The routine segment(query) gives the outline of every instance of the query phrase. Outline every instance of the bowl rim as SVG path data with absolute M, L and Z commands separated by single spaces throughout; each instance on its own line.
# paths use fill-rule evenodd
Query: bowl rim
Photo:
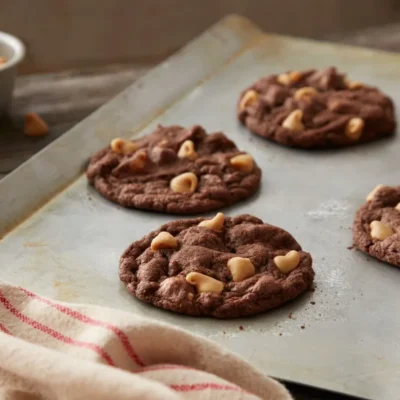
M 14 66 L 21 62 L 25 55 L 26 51 L 25 45 L 23 44 L 21 40 L 14 36 L 8 33 L 0 31 L 0 42 L 2 42 L 13 48 L 14 52 L 13 57 L 4 64 L 0 66 L 0 71 Z

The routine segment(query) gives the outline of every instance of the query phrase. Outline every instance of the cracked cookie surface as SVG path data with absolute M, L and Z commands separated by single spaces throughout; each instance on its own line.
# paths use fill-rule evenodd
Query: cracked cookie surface
M 125 251 L 120 260 L 120 278 L 130 292 L 139 299 L 164 309 L 195 316 L 210 316 L 218 318 L 232 318 L 257 314 L 278 306 L 293 299 L 311 287 L 314 275 L 311 255 L 305 251 L 289 233 L 278 227 L 270 225 L 251 215 L 241 215 L 234 217 L 225 217 L 220 213 L 213 219 L 197 218 L 170 222 L 135 242 Z
M 324 70 L 293 71 L 278 75 L 271 75 L 262 78 L 241 93 L 238 105 L 238 118 L 251 131 L 261 136 L 287 146 L 305 148 L 323 148 L 349 146 L 358 143 L 369 142 L 394 133 L 396 126 L 394 108 L 392 100 L 378 89 L 359 82 L 350 82 L 334 68 L 330 67 Z
M 261 171 L 251 156 L 238 150 L 235 144 L 220 132 L 209 134 L 199 125 L 187 129 L 179 126 L 159 126 L 153 133 L 133 141 L 115 139 L 110 146 L 94 154 L 90 161 L 87 171 L 87 176 L 90 182 L 103 196 L 123 206 L 177 214 L 187 214 L 205 212 L 236 203 L 253 195 L 259 187 L 261 179 Z
M 364 252 L 380 260 L 391 264 L 400 267 L 400 186 L 392 187 L 380 185 L 368 196 L 368 201 L 357 211 L 353 225 L 353 240 L 355 245 Z

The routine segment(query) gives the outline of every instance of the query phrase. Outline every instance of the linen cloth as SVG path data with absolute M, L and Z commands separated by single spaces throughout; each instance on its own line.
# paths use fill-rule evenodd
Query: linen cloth
M 89 305 L 62 303 L 39 296 L 25 289 L 0 282 L 0 399 L 15 400 L 29 399 L 116 400 L 161 400 L 208 399 L 253 400 L 257 399 L 278 400 L 291 400 L 291 396 L 281 384 L 265 376 L 243 360 L 210 341 L 169 325 L 117 310 Z

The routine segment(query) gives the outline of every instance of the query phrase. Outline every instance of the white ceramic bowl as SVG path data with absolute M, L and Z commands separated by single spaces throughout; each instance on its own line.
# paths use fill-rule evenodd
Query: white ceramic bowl
M 6 64 L 0 64 L 0 116 L 8 109 L 11 104 L 12 96 L 16 74 L 17 66 L 24 57 L 25 53 L 25 47 L 19 39 L 9 34 L 0 31 L 0 57 L 5 57 L 7 60 Z

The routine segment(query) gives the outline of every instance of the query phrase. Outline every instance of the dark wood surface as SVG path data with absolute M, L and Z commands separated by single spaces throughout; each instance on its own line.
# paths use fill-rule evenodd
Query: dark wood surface
M 11 112 L 0 119 L 0 178 L 6 175 L 62 134 L 120 92 L 148 70 L 151 66 L 133 65 L 118 65 L 80 71 L 69 71 L 51 74 L 21 76 L 17 80 Z M 29 112 L 37 112 L 49 125 L 50 131 L 47 136 L 35 138 L 24 136 L 23 131 L 23 121 L 24 115 Z
M 76 71 L 67 71 L 59 73 L 21 76 L 17 80 L 14 96 L 14 103 L 10 114 L 0 119 L 0 179 L 9 173 L 48 144 L 68 130 L 118 93 L 150 69 L 153 65 L 140 65 L 124 64 L 92 69 Z M 345 36 L 341 35 L 332 36 L 330 39 L 338 42 L 359 45 L 400 52 L 400 24 L 385 27 L 375 28 Z M 297 400 L 349 400 L 355 398 L 332 393 L 288 382 L 287 386 Z M 50 133 L 46 136 L 38 138 L 27 137 L 23 133 L 23 117 L 28 112 L 35 112 L 41 115 L 49 125 Z

